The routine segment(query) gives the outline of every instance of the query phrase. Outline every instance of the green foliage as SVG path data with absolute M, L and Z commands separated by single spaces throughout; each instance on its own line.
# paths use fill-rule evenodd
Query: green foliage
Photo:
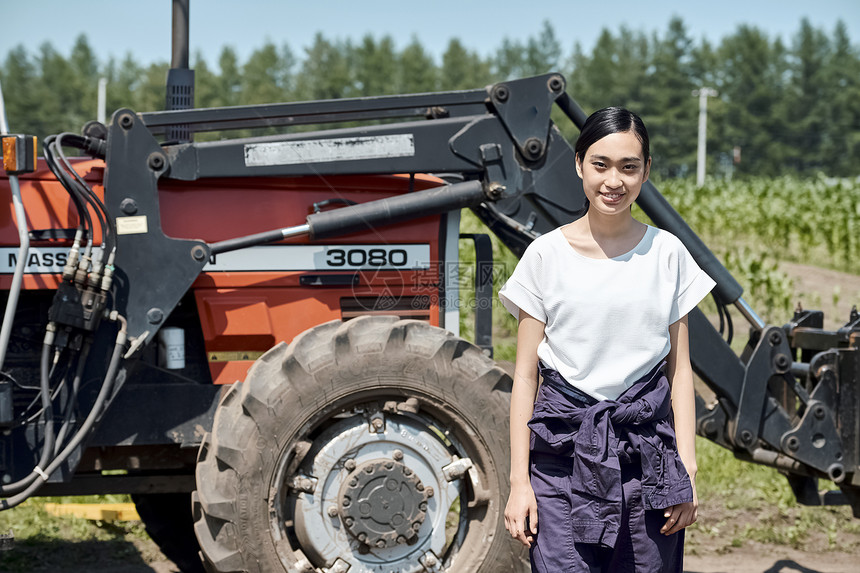
M 857 234 L 860 211 L 860 181 L 819 177 L 810 179 L 785 176 L 781 177 L 726 181 L 709 180 L 703 188 L 697 188 L 692 181 L 677 179 L 665 181 L 659 185 L 660 191 L 691 227 L 722 260 L 724 264 L 745 289 L 744 297 L 765 319 L 778 324 L 788 317 L 798 300 L 795 285 L 779 268 L 779 261 L 806 263 L 860 275 L 860 238 Z M 833 296 L 836 302 L 841 293 L 835 292 Z
M 108 495 L 106 496 L 95 496 L 31 498 L 17 507 L 0 513 L 0 533 L 13 532 L 16 542 L 41 541 L 61 537 L 65 539 L 82 541 L 91 539 L 102 540 L 111 538 L 115 534 L 109 529 L 105 529 L 102 524 L 70 516 L 58 517 L 48 513 L 45 507 L 45 503 L 128 503 L 131 499 L 126 495 Z
M 398 64 L 399 88 L 396 93 L 420 93 L 434 91 L 438 84 L 438 70 L 431 56 L 426 52 L 417 39 L 413 39 L 411 43 L 402 51 Z
M 747 246 L 741 249 L 725 251 L 723 262 L 728 271 L 745 287 L 744 298 L 766 320 L 772 323 L 783 320 L 789 316 L 793 306 L 795 294 L 793 281 L 778 269 L 778 261 L 769 253 L 755 252 Z
M 489 62 L 485 61 L 476 53 L 467 49 L 459 39 L 454 38 L 450 41 L 446 50 L 442 56 L 442 66 L 443 72 L 440 77 L 440 90 L 460 90 L 478 88 L 491 83 L 492 79 Z
M 92 521 L 70 516 L 57 516 L 47 513 L 45 503 L 130 503 L 130 497 L 126 495 L 94 496 L 31 498 L 15 508 L 0 513 L 0 533 L 14 535 L 14 546 L 12 550 L 0 552 L 0 571 L 12 573 L 28 573 L 34 571 L 58 571 L 86 565 L 101 570 L 112 570 L 122 563 L 131 564 L 141 560 L 139 545 L 145 547 L 152 544 L 141 522 L 110 522 Z
M 713 250 L 732 248 L 739 244 L 748 245 L 756 254 L 765 253 L 778 254 L 782 260 L 804 262 L 814 258 L 818 265 L 860 275 L 860 239 L 857 235 L 858 218 L 860 214 L 860 181 L 832 180 L 821 177 L 805 180 L 787 176 L 775 178 L 764 178 L 727 182 L 711 180 L 700 190 L 690 180 L 670 180 L 659 184 L 660 191 L 695 231 L 701 235 Z
M 539 36 L 530 38 L 524 43 L 508 38 L 504 38 L 494 60 L 495 75 L 497 79 L 502 80 L 537 75 L 556 71 L 562 54 L 561 46 L 549 21 L 544 21 L 541 32 Z
M 566 73 L 569 92 L 587 112 L 610 105 L 625 105 L 642 115 L 651 131 L 655 176 L 666 178 L 683 177 L 695 171 L 698 109 L 692 90 L 705 86 L 715 88 L 720 96 L 709 99 L 707 172 L 728 175 L 827 174 L 831 176 L 856 176 L 860 147 L 860 55 L 842 21 L 832 31 L 814 27 L 808 20 L 802 20 L 795 35 L 784 42 L 753 26 L 741 25 L 715 45 L 691 38 L 682 19 L 673 16 L 664 30 L 649 32 L 621 26 L 616 30 L 604 29 L 590 50 L 577 44 L 566 54 L 551 23 L 545 21 L 540 32 L 526 38 L 503 38 L 495 52 L 484 58 L 454 37 L 437 62 L 415 38 L 402 49 L 388 36 L 332 40 L 318 32 L 312 43 L 297 56 L 287 44 L 277 45 L 267 40 L 243 62 L 228 45 L 212 64 L 198 54 L 193 63 L 196 73 L 196 104 L 207 107 L 481 88 L 491 83 L 556 70 Z M 164 84 L 168 66 L 164 61 L 142 65 L 130 55 L 100 61 L 83 35 L 79 37 L 68 55 L 58 53 L 49 43 L 32 52 L 20 45 L 5 55 L 0 74 L 7 101 L 7 115 L 13 130 L 44 136 L 63 131 L 76 131 L 96 114 L 96 88 L 99 76 L 108 79 L 107 109 L 160 110 L 165 106 Z M 560 126 L 567 137 L 576 138 L 575 129 L 565 119 Z M 741 149 L 741 163 L 732 164 L 733 149 Z

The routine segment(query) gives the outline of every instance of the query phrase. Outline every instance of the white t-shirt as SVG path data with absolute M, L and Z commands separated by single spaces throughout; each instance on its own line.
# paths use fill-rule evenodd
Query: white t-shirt
M 547 366 L 556 370 L 572 385 L 599 400 L 617 398 L 638 379 L 646 374 L 667 355 L 671 348 L 668 327 L 691 311 L 715 286 L 715 282 L 701 270 L 679 239 L 668 232 L 649 226 L 639 244 L 629 252 L 611 259 L 592 259 L 578 253 L 569 243 L 559 228 L 540 236 L 529 245 L 510 278 L 498 293 L 502 303 L 518 319 L 520 308 L 545 324 L 545 336 L 538 348 L 538 357 Z

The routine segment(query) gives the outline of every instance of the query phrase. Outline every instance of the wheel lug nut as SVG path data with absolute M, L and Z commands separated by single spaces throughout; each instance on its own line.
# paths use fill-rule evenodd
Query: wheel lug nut
M 425 494 L 427 498 L 430 498 L 434 496 L 435 495 L 435 491 L 434 490 L 432 487 L 427 487 L 425 491 Z
M 330 517 L 334 518 L 338 515 L 338 511 L 336 507 L 332 506 L 330 506 L 327 512 L 329 516 Z
M 354 520 L 352 517 L 348 516 L 344 518 L 344 523 L 349 527 L 350 527 L 354 524 Z
M 363 543 L 366 541 L 367 537 L 366 533 L 362 532 L 357 535 L 357 539 L 361 542 Z
M 349 471 L 353 471 L 356 467 L 356 463 L 354 459 L 349 459 L 345 461 L 344 467 Z
M 396 539 L 396 543 L 400 545 L 405 544 L 407 541 L 406 537 L 402 535 L 398 535 Z
M 385 547 L 386 544 L 384 540 L 381 539 L 376 542 L 376 547 L 381 549 Z
M 397 461 L 402 460 L 404 456 L 403 452 L 399 449 L 395 449 L 393 453 L 393 459 Z

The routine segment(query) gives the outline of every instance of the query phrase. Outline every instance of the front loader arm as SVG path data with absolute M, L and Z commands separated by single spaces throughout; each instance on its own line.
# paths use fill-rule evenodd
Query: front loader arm
M 221 176 L 443 172 L 448 180 L 473 181 L 472 187 L 454 186 L 309 216 L 305 224 L 253 239 L 274 240 L 297 232 L 320 238 L 468 205 L 511 250 L 520 256 L 534 237 L 581 216 L 588 207 L 575 171 L 573 150 L 549 119 L 553 103 L 580 129 L 587 116 L 565 91 L 562 76 L 550 75 L 512 81 L 468 92 L 281 105 L 266 111 L 248 108 L 233 110 L 229 118 L 218 109 L 142 115 L 145 122 L 159 128 L 173 121 L 190 124 L 191 129 L 305 124 L 412 116 L 430 120 L 320 131 L 246 140 L 178 145 L 169 151 L 171 167 L 166 176 L 181 179 Z M 859 483 L 858 463 L 857 396 L 848 388 L 857 378 L 851 357 L 857 356 L 852 337 L 846 335 L 842 350 L 831 349 L 819 339 L 815 353 L 808 342 L 810 326 L 768 327 L 742 298 L 743 289 L 650 182 L 646 183 L 637 202 L 656 225 L 678 236 L 700 265 L 717 283 L 713 296 L 722 310 L 732 303 L 750 325 L 751 341 L 740 357 L 698 309 L 691 316 L 691 358 L 694 369 L 719 399 L 708 408 L 698 400 L 699 433 L 734 451 L 738 456 L 787 471 L 798 498 L 805 503 L 833 502 L 837 497 L 811 495 L 817 476 L 832 478 L 853 502 Z M 210 246 L 218 251 L 251 245 L 247 240 Z M 349 147 L 372 149 L 368 151 L 344 150 Z
M 115 305 L 119 315 L 127 317 L 130 347 L 116 381 L 119 388 L 138 350 L 149 343 L 213 254 L 303 235 L 315 240 L 470 207 L 513 253 L 520 255 L 534 238 L 583 215 L 588 207 L 574 164 L 574 151 L 550 119 L 554 104 L 580 128 L 586 116 L 566 92 L 564 78 L 556 73 L 466 91 L 253 106 L 144 113 L 120 110 L 114 114 L 105 139 L 105 210 L 117 226 Z M 829 503 L 837 498 L 815 494 L 815 478 L 828 477 L 838 484 L 857 510 L 860 393 L 856 389 L 858 357 L 856 339 L 858 320 L 836 333 L 824 333 L 817 315 L 800 314 L 785 327 L 768 327 L 741 298 L 743 289 L 649 182 L 637 201 L 654 223 L 679 237 L 703 269 L 718 283 L 714 295 L 721 311 L 732 303 L 750 324 L 751 339 L 740 357 L 700 311 L 694 310 L 690 317 L 691 358 L 694 369 L 718 397 L 714 405 L 697 404 L 698 432 L 742 457 L 786 471 L 801 502 Z M 166 180 L 392 173 L 435 173 L 449 184 L 309 215 L 284 213 L 286 226 L 213 243 L 167 237 L 161 229 L 158 199 L 159 181 Z M 285 126 L 322 126 L 315 131 L 208 142 L 160 142 L 155 138 L 178 124 L 193 132 Z M 361 127 L 326 127 L 350 122 L 366 122 Z

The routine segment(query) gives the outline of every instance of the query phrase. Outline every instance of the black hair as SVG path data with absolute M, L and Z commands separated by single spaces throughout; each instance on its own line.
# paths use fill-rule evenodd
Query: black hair
M 642 145 L 643 158 L 647 162 L 650 156 L 650 150 L 649 135 L 642 119 L 636 114 L 624 108 L 618 107 L 609 107 L 598 110 L 590 115 L 583 126 L 579 137 L 576 142 L 575 149 L 576 156 L 583 161 L 587 150 L 592 144 L 610 134 L 632 131 Z

